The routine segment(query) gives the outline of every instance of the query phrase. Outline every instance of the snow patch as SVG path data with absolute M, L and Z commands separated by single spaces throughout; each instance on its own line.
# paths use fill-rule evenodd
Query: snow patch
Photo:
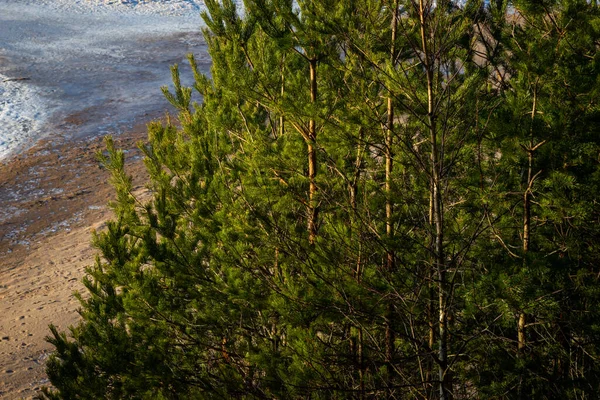
M 124 13 L 147 14 L 175 16 L 183 16 L 192 14 L 197 14 L 205 9 L 204 1 L 192 0 L 34 0 L 21 0 L 18 2 L 28 5 L 39 5 L 70 12 L 83 13 L 93 12 L 100 13 L 119 12 Z
M 38 90 L 24 80 L 15 81 L 5 76 L 0 75 L 0 159 L 16 151 L 22 146 L 35 139 L 40 139 L 39 130 L 44 123 L 47 115 L 45 111 L 45 107 Z

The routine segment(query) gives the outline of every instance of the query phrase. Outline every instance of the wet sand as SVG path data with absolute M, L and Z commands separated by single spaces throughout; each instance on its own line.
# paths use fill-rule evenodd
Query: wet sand
M 92 265 L 97 251 L 90 246 L 91 230 L 102 230 L 111 213 L 107 205 L 114 192 L 108 183 L 109 173 L 98 165 L 95 153 L 104 148 L 102 139 L 59 140 L 40 143 L 26 153 L 0 166 L 0 277 L 0 395 L 2 399 L 32 398 L 40 387 L 49 384 L 43 368 L 51 347 L 44 339 L 49 333 L 48 326 L 51 322 L 63 330 L 78 321 L 78 302 L 72 295 L 74 291 L 83 289 L 81 282 L 86 267 Z M 127 133 L 115 138 L 118 146 L 126 150 L 128 170 L 134 179 L 136 191 L 143 193 L 145 175 L 140 153 L 135 143 L 146 138 L 145 125 L 141 124 Z

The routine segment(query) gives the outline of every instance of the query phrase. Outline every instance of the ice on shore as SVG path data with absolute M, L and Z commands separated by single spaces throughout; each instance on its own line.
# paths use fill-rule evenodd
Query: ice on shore
M 0 162 L 9 156 L 32 146 L 39 139 L 58 134 L 69 136 L 69 126 L 64 121 L 70 115 L 82 115 L 88 118 L 84 126 L 78 126 L 77 135 L 101 134 L 118 131 L 149 114 L 161 112 L 169 107 L 160 92 L 160 86 L 170 84 L 169 66 L 175 63 L 182 63 L 187 52 L 194 52 L 199 59 L 207 59 L 200 33 L 202 22 L 200 14 L 205 8 L 203 0 L 0 0 Z M 12 80 L 23 76 L 29 80 Z
M 24 80 L 12 80 L 5 76 L 0 75 L 0 160 L 19 149 L 21 146 L 26 145 L 35 139 L 41 138 L 40 129 L 45 121 L 45 108 L 36 88 L 29 84 Z
M 90 12 L 97 12 L 104 13 L 117 11 L 121 12 L 143 14 L 154 14 L 176 16 L 183 16 L 192 13 L 197 13 L 205 9 L 203 0 L 16 0 L 16 2 L 25 5 L 31 5 L 46 6 L 71 12 L 78 12 L 83 13 Z

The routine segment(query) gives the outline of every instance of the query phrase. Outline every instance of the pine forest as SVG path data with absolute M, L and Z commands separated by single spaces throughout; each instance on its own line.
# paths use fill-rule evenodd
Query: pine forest
M 192 54 L 187 57 L 195 78 L 190 88 L 181 83 L 178 65 L 172 68 L 173 88 L 162 88 L 178 115 L 148 125 L 148 142 L 142 143 L 151 199 L 134 197 L 121 150 L 109 138 L 100 157 L 114 184 L 113 220 L 92 238 L 99 254 L 84 282 L 87 292 L 79 294 L 81 322 L 65 333 L 52 326 L 48 340 L 56 347 L 46 369 L 53 387 L 42 396 L 54 399 L 598 399 L 600 388 L 600 5 L 597 0 L 311 0 L 206 0 L 204 37 L 213 63 L 209 76 L 199 72 Z

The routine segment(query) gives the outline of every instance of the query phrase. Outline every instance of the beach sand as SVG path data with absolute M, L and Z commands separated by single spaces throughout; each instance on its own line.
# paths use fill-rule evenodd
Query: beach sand
M 78 302 L 72 294 L 84 288 L 81 282 L 86 267 L 92 265 L 97 252 L 90 244 L 91 230 L 102 230 L 111 213 L 107 205 L 114 192 L 108 183 L 109 173 L 100 167 L 95 153 L 105 148 L 101 138 L 81 138 L 77 140 L 53 139 L 38 144 L 25 153 L 0 164 L 0 283 L 0 399 L 33 398 L 40 387 L 49 385 L 44 365 L 52 346 L 44 340 L 49 333 L 48 324 L 53 323 L 63 331 L 78 321 Z M 134 178 L 135 190 L 144 192 L 144 170 L 140 152 L 135 143 L 146 138 L 146 130 L 143 124 L 115 138 L 118 147 L 127 150 L 126 156 L 129 174 Z

